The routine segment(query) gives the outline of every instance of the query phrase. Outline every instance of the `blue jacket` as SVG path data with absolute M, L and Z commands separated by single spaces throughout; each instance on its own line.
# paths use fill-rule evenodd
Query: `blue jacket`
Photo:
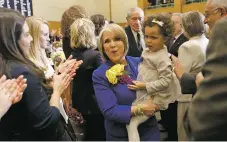
M 106 70 L 107 70 L 114 64 L 108 61 L 102 65 L 96 70 L 94 71 L 93 76 L 93 84 L 98 105 L 105 119 L 105 123 L 106 135 L 107 140 L 128 140 L 126 126 L 130 122 L 131 116 L 131 106 L 132 102 L 136 99 L 136 92 L 128 89 L 127 84 L 123 84 L 119 83 L 115 85 L 110 84 L 105 75 Z M 141 140 L 160 140 L 159 130 L 158 130 L 156 118 L 152 116 L 149 120 L 139 126 L 139 131 Z M 136 80 L 138 72 L 138 65 L 140 61 L 140 58 L 133 57 L 127 56 L 126 59 L 128 63 L 125 69 L 129 72 L 130 77 L 134 80 Z

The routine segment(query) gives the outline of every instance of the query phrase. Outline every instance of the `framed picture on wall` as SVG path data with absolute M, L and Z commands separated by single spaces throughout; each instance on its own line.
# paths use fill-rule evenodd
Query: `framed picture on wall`
M 0 7 L 8 8 L 16 10 L 23 14 L 25 16 L 32 16 L 33 14 L 32 0 L 0 0 Z

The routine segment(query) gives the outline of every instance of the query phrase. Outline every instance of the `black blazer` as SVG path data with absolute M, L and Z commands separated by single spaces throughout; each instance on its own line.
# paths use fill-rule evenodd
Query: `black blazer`
M 136 41 L 132 32 L 130 26 L 129 26 L 125 28 L 125 31 L 127 35 L 128 39 L 129 49 L 127 54 L 128 56 L 139 57 L 141 56 L 142 50 L 141 51 L 138 49 Z
M 41 84 L 40 81 L 28 68 L 21 64 L 15 63 L 10 63 L 10 77 L 7 78 L 13 77 L 11 78 L 16 78 L 20 75 L 24 75 L 27 80 L 27 87 L 24 92 L 22 99 L 18 104 L 12 105 L 10 109 L 0 121 L 0 140 L 8 141 L 6 140 L 25 141 L 52 141 L 61 140 L 60 136 L 63 136 L 65 130 L 62 121 L 60 121 L 60 114 L 59 109 L 53 106 L 50 106 L 47 91 Z M 61 139 L 64 140 L 70 140 L 68 139 Z
M 174 56 L 178 57 L 178 50 L 181 45 L 185 42 L 189 40 L 183 35 L 185 34 L 181 34 L 176 40 L 172 46 L 169 45 L 171 44 L 169 40 L 169 43 L 167 44 L 168 48 L 168 51 L 169 53 L 174 55 Z
M 72 99 L 73 107 L 83 114 L 97 113 L 101 114 L 96 103 L 92 79 L 92 75 L 93 71 L 99 67 L 101 63 L 102 62 L 101 57 L 98 51 L 91 49 L 89 49 L 82 47 L 80 48 L 74 48 L 72 54 L 74 59 L 80 60 L 84 61 L 83 62 L 79 69 L 77 69 L 76 74 L 73 81 L 72 94 Z

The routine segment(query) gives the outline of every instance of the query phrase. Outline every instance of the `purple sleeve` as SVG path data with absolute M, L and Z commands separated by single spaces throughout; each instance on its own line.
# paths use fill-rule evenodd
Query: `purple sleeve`
M 127 105 L 120 105 L 117 103 L 118 101 L 113 91 L 110 87 L 108 82 L 107 81 L 104 76 L 98 74 L 98 70 L 93 73 L 93 84 L 95 92 L 96 99 L 100 109 L 105 118 L 105 119 L 115 121 L 121 123 L 129 123 L 131 118 L 131 106 Z

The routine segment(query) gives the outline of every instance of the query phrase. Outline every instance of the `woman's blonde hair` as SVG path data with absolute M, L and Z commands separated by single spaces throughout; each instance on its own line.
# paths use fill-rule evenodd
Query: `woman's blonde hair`
M 94 48 L 98 45 L 96 45 L 95 31 L 95 27 L 93 23 L 90 19 L 84 18 L 80 18 L 76 20 L 75 20 L 73 24 L 72 24 L 70 28 L 71 44 L 71 48 L 85 47 L 86 48 Z
M 39 39 L 41 35 L 41 28 L 43 24 L 49 25 L 48 24 L 48 22 L 42 18 L 37 17 L 33 16 L 26 18 L 26 21 L 29 27 L 29 32 L 32 37 L 33 37 L 33 41 L 31 43 L 31 48 L 29 50 L 29 55 L 28 55 L 31 61 L 36 64 L 36 66 L 40 68 L 41 70 L 45 71 L 47 69 L 49 62 L 49 61 L 46 55 L 45 50 L 41 50 L 40 39 Z
M 103 40 L 103 36 L 104 32 L 110 32 L 114 34 L 116 38 L 117 37 L 121 39 L 120 40 L 123 42 L 124 46 L 124 55 L 126 56 L 127 53 L 129 48 L 128 45 L 128 39 L 126 34 L 123 28 L 116 24 L 109 24 L 105 26 L 100 33 L 98 43 L 99 50 L 102 57 L 104 61 L 109 60 L 109 59 L 104 50 L 103 43 L 104 45 Z

